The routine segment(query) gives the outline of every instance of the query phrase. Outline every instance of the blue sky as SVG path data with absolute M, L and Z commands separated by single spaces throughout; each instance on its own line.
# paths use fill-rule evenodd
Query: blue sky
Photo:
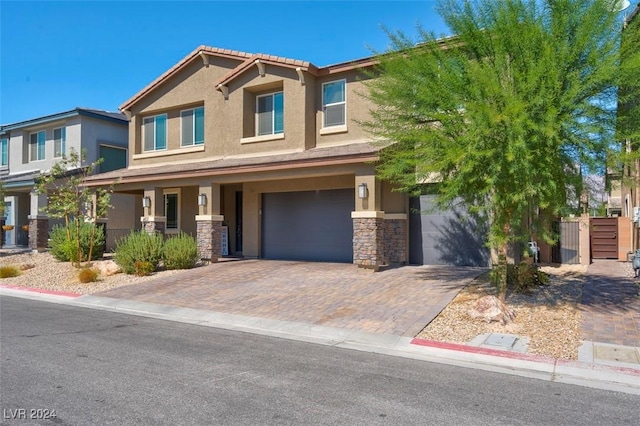
M 78 106 L 116 111 L 121 104 L 201 44 L 253 53 L 264 53 L 309 61 L 319 66 L 370 56 L 372 48 L 380 51 L 387 47 L 388 39 L 381 26 L 416 37 L 418 22 L 427 30 L 440 34 L 446 33 L 446 28 L 434 10 L 435 0 L 409 1 L 332 1 L 326 0 L 304 1 L 116 1 L 16 2 L 0 0 L 0 123 L 7 124 L 73 109 Z

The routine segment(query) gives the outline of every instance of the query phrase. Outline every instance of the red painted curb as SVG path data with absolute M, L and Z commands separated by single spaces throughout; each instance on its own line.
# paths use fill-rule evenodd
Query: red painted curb
M 410 343 L 415 345 L 424 346 L 461 352 L 495 356 L 520 360 L 540 362 L 553 364 L 557 361 L 555 359 L 542 356 L 509 351 L 459 344 L 443 342 L 414 338 Z
M 46 294 L 61 296 L 69 297 L 74 298 L 82 296 L 82 294 L 78 294 L 74 293 L 43 289 L 32 288 L 17 286 L 0 284 L 0 288 L 4 288 L 16 290 Z

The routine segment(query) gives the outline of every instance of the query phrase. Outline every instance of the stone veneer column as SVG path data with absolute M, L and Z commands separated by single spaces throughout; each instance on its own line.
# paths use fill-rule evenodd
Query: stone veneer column
M 150 216 L 141 218 L 142 225 L 142 229 L 146 232 L 150 234 L 156 232 L 160 233 L 164 235 L 165 231 L 166 223 L 166 217 Z
M 200 254 L 200 258 L 212 262 L 217 262 L 222 255 L 222 226 L 223 216 L 219 215 L 197 215 L 196 218 L 197 231 L 196 236 L 198 250 Z
M 408 252 L 407 247 L 407 223 L 406 214 L 399 214 L 397 215 L 386 215 L 384 222 L 384 234 L 383 238 L 384 252 L 384 257 L 392 264 L 405 264 L 407 261 L 407 256 Z
M 48 216 L 38 215 L 39 216 L 28 215 L 29 223 L 29 247 L 33 250 L 42 251 L 48 249 L 49 227 L 49 221 Z
M 359 212 L 352 212 L 353 226 L 353 263 L 360 267 L 377 270 L 386 263 L 384 248 L 384 212 L 361 211 Z

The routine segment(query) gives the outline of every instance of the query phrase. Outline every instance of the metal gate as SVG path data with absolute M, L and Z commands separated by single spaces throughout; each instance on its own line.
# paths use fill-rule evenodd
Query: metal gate
M 563 221 L 558 224 L 559 228 L 559 243 L 555 252 L 559 256 L 558 263 L 569 264 L 576 264 L 580 263 L 579 254 L 579 221 Z
M 590 221 L 591 257 L 594 259 L 618 259 L 618 219 L 614 217 L 615 218 L 591 218 Z

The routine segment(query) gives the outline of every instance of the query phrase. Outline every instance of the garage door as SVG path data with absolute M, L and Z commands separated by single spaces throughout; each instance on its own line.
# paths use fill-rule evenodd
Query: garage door
M 435 196 L 425 195 L 410 200 L 411 213 L 409 223 L 410 263 L 428 265 L 485 266 L 490 265 L 490 252 L 484 245 L 487 232 L 486 226 L 480 221 L 467 213 L 463 207 L 456 207 L 445 211 L 433 210 L 435 203 Z
M 262 200 L 262 257 L 268 259 L 302 260 L 344 262 L 352 262 L 353 258 L 352 240 L 353 236 L 353 223 L 350 215 L 355 206 L 353 189 L 341 189 L 279 193 L 264 193 Z

